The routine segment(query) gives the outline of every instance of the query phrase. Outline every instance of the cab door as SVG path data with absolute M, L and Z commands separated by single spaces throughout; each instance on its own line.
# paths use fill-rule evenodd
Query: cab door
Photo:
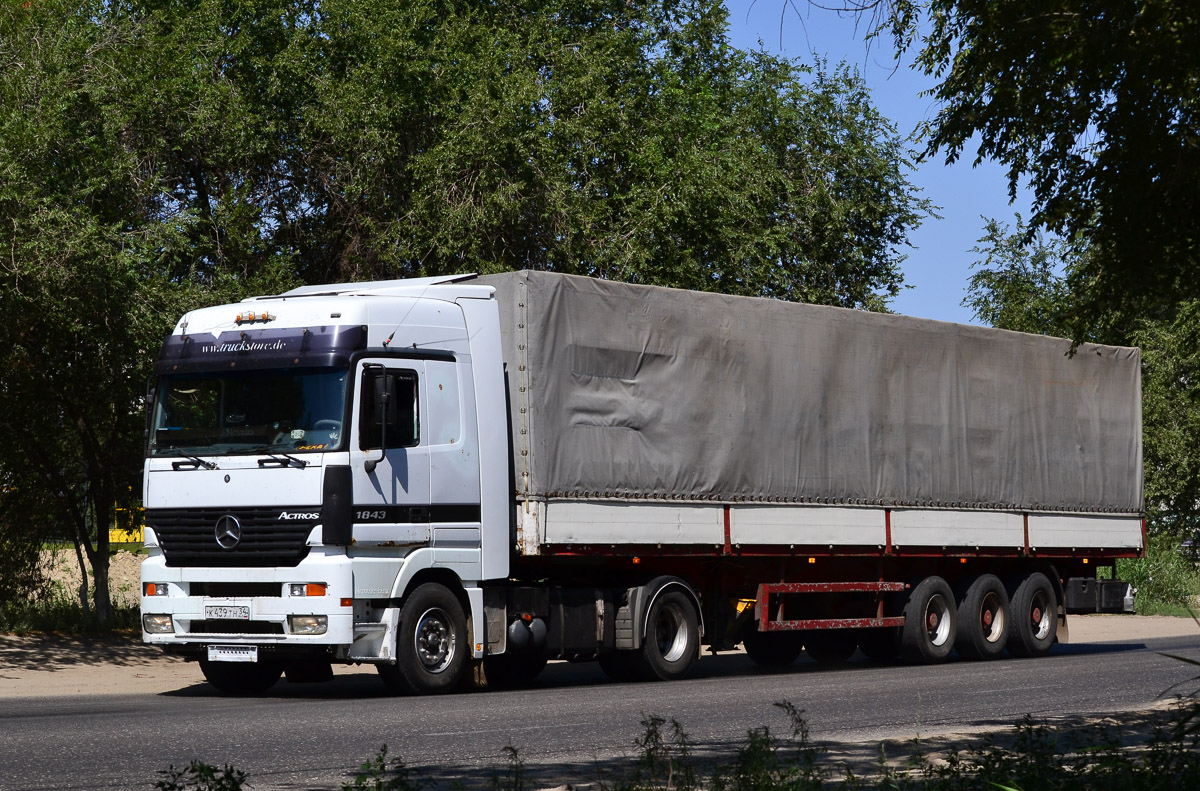
M 359 546 L 381 545 L 398 546 L 420 544 L 429 542 L 430 468 L 429 442 L 424 429 L 426 414 L 425 361 L 383 358 L 362 360 L 357 366 L 353 425 L 354 434 L 350 439 L 350 463 L 354 485 L 354 539 Z

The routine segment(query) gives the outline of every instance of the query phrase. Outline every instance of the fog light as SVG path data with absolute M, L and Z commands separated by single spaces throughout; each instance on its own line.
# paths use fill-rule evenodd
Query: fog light
M 165 634 L 174 632 L 172 617 L 170 614 L 147 614 L 142 617 L 143 628 L 145 632 L 152 634 Z
M 288 617 L 289 622 L 290 632 L 297 635 L 318 635 L 327 633 L 328 620 L 326 615 L 292 615 Z

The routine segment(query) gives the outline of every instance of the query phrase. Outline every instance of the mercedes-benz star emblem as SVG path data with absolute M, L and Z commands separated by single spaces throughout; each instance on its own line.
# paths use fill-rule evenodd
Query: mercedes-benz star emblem
M 229 514 L 220 518 L 216 523 L 214 533 L 216 542 L 222 549 L 231 550 L 237 546 L 242 536 L 242 526 L 236 517 Z

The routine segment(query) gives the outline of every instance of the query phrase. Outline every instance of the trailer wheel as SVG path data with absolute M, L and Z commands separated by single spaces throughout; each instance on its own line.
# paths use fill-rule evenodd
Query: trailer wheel
M 1009 599 L 1005 588 L 998 578 L 990 574 L 984 574 L 973 579 L 958 602 L 958 631 L 955 645 L 959 655 L 965 659 L 978 660 L 995 659 L 1003 654 L 1009 637 Z
M 283 665 L 272 662 L 212 662 L 202 658 L 199 663 L 206 680 L 224 694 L 243 696 L 252 696 L 264 693 L 277 683 L 283 672 Z
M 401 608 L 395 665 L 378 665 L 381 678 L 394 692 L 423 694 L 447 692 L 455 688 L 461 680 L 467 664 L 468 646 L 465 614 L 459 601 L 449 589 L 437 583 L 425 583 L 413 590 Z
M 543 670 L 548 662 L 545 654 L 525 655 L 506 653 L 504 654 L 484 657 L 484 672 L 488 689 L 514 689 L 529 685 Z
M 954 646 L 956 634 L 956 609 L 953 594 L 948 584 L 941 577 L 931 576 L 923 580 L 911 591 L 904 609 L 905 625 L 901 627 L 900 648 L 902 657 L 907 661 L 921 663 L 938 663 L 946 660 Z
M 866 657 L 876 662 L 886 663 L 894 661 L 899 653 L 899 643 L 897 637 L 898 630 L 893 627 L 881 627 L 864 629 L 860 630 L 858 647 Z
M 680 590 L 667 590 L 654 600 L 650 610 L 642 650 L 643 667 L 647 680 L 674 680 L 686 675 L 698 653 L 699 641 L 698 616 L 689 598 Z
M 1011 654 L 1018 657 L 1036 657 L 1047 654 L 1055 642 L 1057 630 L 1057 602 L 1053 586 L 1045 575 L 1039 572 L 1034 572 L 1016 581 L 1011 597 L 1012 626 L 1008 638 L 1008 648 Z
M 748 656 L 757 665 L 768 668 L 784 667 L 793 663 L 803 650 L 803 637 L 800 632 L 790 631 L 764 632 L 754 629 L 754 624 L 750 624 L 743 634 L 743 645 Z
M 804 641 L 805 649 L 811 658 L 819 664 L 826 665 L 834 665 L 846 662 L 854 653 L 858 646 L 856 638 L 849 629 L 833 629 L 831 630 L 816 630 L 805 633 Z

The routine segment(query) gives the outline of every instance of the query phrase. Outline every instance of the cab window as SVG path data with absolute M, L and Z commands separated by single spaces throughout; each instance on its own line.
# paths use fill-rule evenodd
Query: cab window
M 363 371 L 360 393 L 360 414 L 359 449 L 412 447 L 419 444 L 420 436 L 418 401 L 418 379 L 415 371 L 404 369 L 394 369 L 371 366 Z

